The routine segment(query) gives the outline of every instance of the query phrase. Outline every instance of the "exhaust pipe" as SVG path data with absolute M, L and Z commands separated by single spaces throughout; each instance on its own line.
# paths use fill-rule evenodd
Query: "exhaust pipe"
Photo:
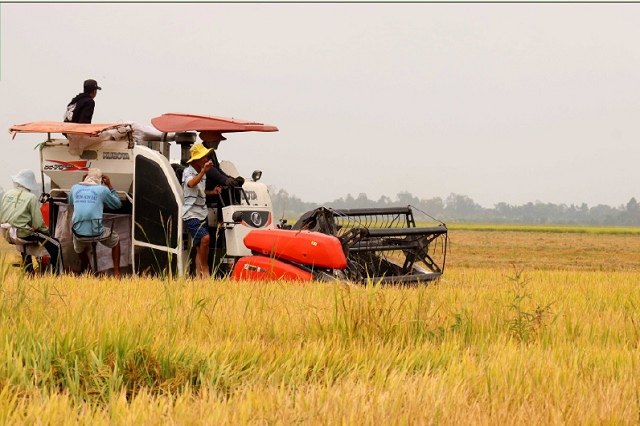
M 186 166 L 188 161 L 190 157 L 190 149 L 192 145 L 196 142 L 197 138 L 196 133 L 192 132 L 179 132 L 175 134 L 175 142 L 181 146 L 181 159 L 180 161 L 183 166 Z

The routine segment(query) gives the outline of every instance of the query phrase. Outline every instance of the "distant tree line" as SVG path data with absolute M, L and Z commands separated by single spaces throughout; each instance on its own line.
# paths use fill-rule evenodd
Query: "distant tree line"
M 364 208 L 368 207 L 413 206 L 416 220 L 429 220 L 429 216 L 444 222 L 548 224 L 606 226 L 640 226 L 640 205 L 634 197 L 627 204 L 616 207 L 601 204 L 591 207 L 584 203 L 576 205 L 545 203 L 539 201 L 518 205 L 513 205 L 503 202 L 495 204 L 493 208 L 485 208 L 474 202 L 469 196 L 451 193 L 445 200 L 439 197 L 421 199 L 408 192 L 399 192 L 394 199 L 384 195 L 377 200 L 370 200 L 364 192 L 355 197 L 349 194 L 344 198 L 321 204 L 305 202 L 295 195 L 290 195 L 283 189 L 277 190 L 273 187 L 269 187 L 276 219 L 285 218 L 294 221 L 306 212 L 321 206 L 333 208 Z

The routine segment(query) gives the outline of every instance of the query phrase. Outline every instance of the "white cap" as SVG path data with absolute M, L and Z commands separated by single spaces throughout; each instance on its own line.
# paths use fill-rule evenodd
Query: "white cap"
M 37 195 L 39 190 L 39 186 L 36 181 L 34 172 L 28 169 L 23 169 L 15 175 L 11 176 L 11 179 L 16 183 L 28 189 L 33 193 Z

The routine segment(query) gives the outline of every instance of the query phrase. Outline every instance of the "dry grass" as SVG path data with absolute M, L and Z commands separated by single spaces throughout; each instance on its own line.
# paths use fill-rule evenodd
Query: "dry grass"
M 452 268 L 502 268 L 514 265 L 521 269 L 530 270 L 560 270 L 565 269 L 591 271 L 640 271 L 640 236 L 632 234 L 606 234 L 547 232 L 515 231 L 489 231 L 453 230 L 449 232 L 450 240 L 450 250 L 447 260 L 447 265 Z
M 213 281 L 130 279 L 120 281 L 77 277 L 25 279 L 4 261 L 0 284 L 0 423 L 183 424 L 387 424 L 627 424 L 640 422 L 639 386 L 640 338 L 640 272 L 630 254 L 613 272 L 597 261 L 610 245 L 621 245 L 620 239 L 608 240 L 601 235 L 572 236 L 509 232 L 479 232 L 451 231 L 452 248 L 444 279 L 435 285 L 413 288 L 354 287 L 342 285 Z M 629 239 L 628 250 L 638 250 Z

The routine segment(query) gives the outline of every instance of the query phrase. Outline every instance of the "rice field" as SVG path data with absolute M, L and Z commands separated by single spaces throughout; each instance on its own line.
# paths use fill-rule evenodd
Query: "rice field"
M 269 283 L 131 278 L 119 280 L 78 276 L 27 278 L 11 265 L 16 255 L 4 242 L 0 246 L 0 423 L 54 424 L 482 424 L 636 424 L 640 422 L 640 290 L 640 239 L 636 232 L 537 232 L 509 229 L 473 230 L 453 227 L 445 275 L 439 282 L 419 287 L 365 287 L 336 284 Z

